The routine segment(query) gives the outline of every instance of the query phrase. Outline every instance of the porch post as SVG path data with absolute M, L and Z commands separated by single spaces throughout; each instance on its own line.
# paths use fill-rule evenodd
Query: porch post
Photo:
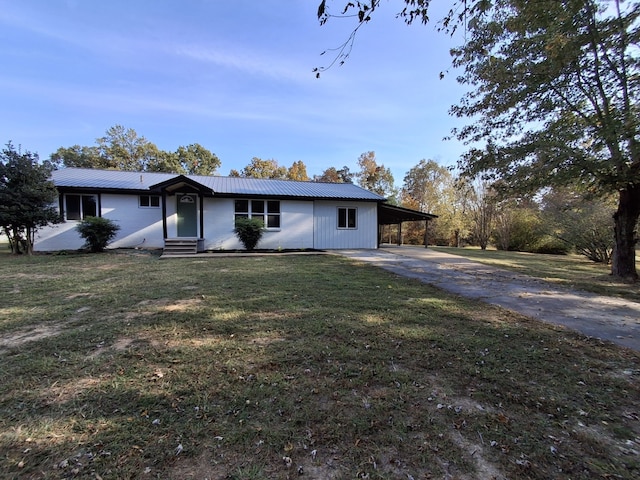
M 204 200 L 202 192 L 201 194 L 200 192 L 199 196 L 200 222 L 200 233 L 199 238 L 204 238 Z
M 162 194 L 162 213 L 163 231 L 163 235 L 164 239 L 168 239 L 167 224 L 167 218 L 166 197 L 166 193 L 163 189 Z

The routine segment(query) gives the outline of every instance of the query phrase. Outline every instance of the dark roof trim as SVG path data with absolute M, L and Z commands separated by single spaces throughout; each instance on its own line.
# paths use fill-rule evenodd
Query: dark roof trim
M 412 221 L 431 220 L 438 217 L 436 215 L 422 212 L 406 208 L 384 203 L 386 204 L 380 204 L 378 208 L 378 223 L 381 225 L 392 225 L 401 223 L 407 221 Z
M 164 190 L 170 193 L 181 190 L 179 189 L 185 185 L 186 185 L 203 194 L 213 194 L 214 192 L 212 189 L 198 182 L 183 175 L 177 175 L 177 176 L 162 182 L 149 186 L 149 191 L 160 191 Z

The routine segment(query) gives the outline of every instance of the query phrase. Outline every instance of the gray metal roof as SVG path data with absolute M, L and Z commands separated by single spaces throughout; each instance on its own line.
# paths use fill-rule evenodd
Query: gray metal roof
M 341 199 L 375 201 L 385 201 L 384 197 L 364 189 L 354 184 L 340 183 L 325 183 L 264 179 L 212 176 L 184 175 L 189 179 L 213 190 L 214 195 L 233 195 L 287 197 L 293 197 L 313 199 Z M 174 179 L 180 175 L 168 173 L 134 172 L 111 170 L 83 169 L 79 168 L 65 168 L 53 171 L 52 180 L 57 187 L 117 190 L 147 190 L 152 186 Z

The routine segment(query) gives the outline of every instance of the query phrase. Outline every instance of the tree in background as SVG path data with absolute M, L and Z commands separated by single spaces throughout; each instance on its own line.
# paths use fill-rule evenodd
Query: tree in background
M 101 157 L 106 160 L 107 168 L 112 169 L 130 171 L 146 171 L 148 166 L 158 155 L 158 148 L 144 137 L 138 136 L 136 132 L 132 128 L 127 129 L 120 125 L 115 125 L 107 130 L 105 136 L 101 137 L 97 139 L 98 147 Z
M 38 229 L 52 223 L 60 222 L 60 217 L 54 205 L 58 197 L 57 191 L 50 179 L 52 167 L 49 163 L 39 164 L 38 155 L 27 151 L 21 153 L 9 142 L 6 147 L 0 153 L 0 226 L 8 238 L 12 253 L 17 254 L 23 253 L 32 254 L 35 235 Z
M 221 163 L 217 156 L 199 144 L 192 144 L 185 147 L 181 146 L 174 152 L 161 151 L 155 144 L 140 136 L 132 129 L 127 129 L 119 124 L 107 129 L 105 136 L 96 140 L 97 146 L 81 146 L 77 145 L 67 148 L 61 147 L 51 155 L 50 161 L 57 166 L 135 171 L 164 172 L 182 174 L 210 175 L 215 174 Z
M 330 167 L 324 170 L 321 175 L 314 175 L 313 182 L 338 183 L 353 183 L 353 179 L 354 175 L 347 166 L 345 166 L 339 170 L 334 167 Z
M 179 146 L 175 153 L 179 165 L 179 169 L 177 173 L 183 173 L 193 175 L 215 175 L 221 164 L 220 159 L 213 153 L 198 143 L 194 143 L 187 146 Z
M 294 162 L 287 172 L 287 179 L 291 180 L 300 181 L 309 181 L 310 179 L 307 173 L 306 165 L 301 160 L 297 160 L 299 161 Z
M 472 222 L 471 231 L 471 239 L 473 243 L 478 245 L 483 251 L 487 248 L 493 232 L 496 207 L 496 197 L 495 192 L 487 181 L 480 180 L 471 184 L 467 183 L 470 188 L 469 203 L 470 217 Z
M 263 160 L 257 157 L 253 157 L 249 165 L 244 167 L 241 172 L 232 169 L 229 176 L 236 177 L 260 178 L 265 179 L 287 179 L 287 168 L 279 165 L 275 159 Z
M 494 233 L 494 243 L 498 249 L 503 250 L 530 252 L 537 252 L 540 244 L 546 234 L 546 227 L 541 216 L 540 206 L 533 199 L 526 198 L 512 198 L 500 201 L 497 206 L 496 217 L 496 223 Z
M 613 215 L 615 211 L 615 198 L 606 199 L 602 198 L 591 199 L 584 196 L 583 192 L 569 187 L 557 187 L 546 192 L 542 199 L 542 215 L 549 228 L 550 234 L 592 261 L 606 264 L 610 262 L 614 244 L 614 224 Z
M 358 185 L 370 191 L 378 194 L 387 198 L 389 203 L 397 203 L 398 192 L 394 185 L 394 179 L 390 169 L 385 168 L 383 164 L 378 165 L 375 156 L 375 152 L 370 151 L 360 155 L 358 159 L 359 172 L 355 174 L 358 181 Z
M 453 30 L 461 24 L 465 27 L 465 45 L 453 51 L 455 67 L 465 68 L 459 81 L 476 88 L 451 109 L 453 114 L 472 119 L 474 123 L 455 132 L 460 141 L 487 146 L 471 150 L 461 163 L 464 172 L 473 176 L 490 172 L 507 190 L 534 193 L 542 188 L 580 182 L 602 198 L 614 193 L 617 198 L 614 226 L 615 246 L 612 259 L 612 275 L 634 281 L 638 278 L 635 259 L 636 229 L 640 213 L 640 117 L 637 113 L 640 96 L 640 55 L 636 52 L 640 33 L 640 3 L 620 0 L 451 0 L 449 12 L 440 23 L 440 29 Z M 348 39 L 339 47 L 331 65 L 344 62 L 349 55 L 358 29 L 370 20 L 380 5 L 380 0 L 343 2 L 342 15 L 356 17 L 357 24 Z M 397 14 L 407 22 L 428 22 L 429 0 L 403 0 L 404 8 Z M 329 12 L 326 0 L 321 0 L 317 14 L 322 25 L 337 14 Z M 325 68 L 315 69 L 317 77 Z
M 50 156 L 50 162 L 56 166 L 60 166 L 82 168 L 91 168 L 108 169 L 109 167 L 107 160 L 100 156 L 99 148 L 94 146 L 92 147 L 75 145 L 67 148 L 61 147 Z
M 617 195 L 617 208 L 614 215 L 615 247 L 612 260 L 612 275 L 635 281 L 638 277 L 635 264 L 636 226 L 640 213 L 640 117 L 637 112 L 640 101 L 640 55 L 636 52 L 640 32 L 640 3 L 597 0 L 540 0 L 533 2 L 521 0 L 493 0 L 488 10 L 470 20 L 466 44 L 454 51 L 454 65 L 463 68 L 462 83 L 475 87 L 452 111 L 456 115 L 475 119 L 474 123 L 458 131 L 457 137 L 464 142 L 485 143 L 486 147 L 472 150 L 461 164 L 467 173 L 474 175 L 489 171 L 510 191 L 535 192 L 543 187 L 580 183 L 588 190 L 604 198 L 612 194 Z
M 401 191 L 401 204 L 406 207 L 439 216 L 430 225 L 430 235 L 432 242 L 441 245 L 459 246 L 462 240 L 467 234 L 468 228 L 466 191 L 461 188 L 456 179 L 448 168 L 440 165 L 436 161 L 423 159 L 405 175 L 403 187 Z M 423 226 L 417 226 L 415 233 L 418 237 L 423 236 Z

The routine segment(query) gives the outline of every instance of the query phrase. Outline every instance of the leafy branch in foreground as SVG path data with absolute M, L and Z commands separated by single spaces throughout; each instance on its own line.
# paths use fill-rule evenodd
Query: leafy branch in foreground
M 373 13 L 380 8 L 380 0 L 360 1 L 346 3 L 339 14 L 332 14 L 327 4 L 326 0 L 322 0 L 318 7 L 317 16 L 322 26 L 331 18 L 342 19 L 357 18 L 357 23 L 345 41 L 335 48 L 328 49 L 321 53 L 322 56 L 328 52 L 335 52 L 329 64 L 324 67 L 317 67 L 312 70 L 316 75 L 318 79 L 321 73 L 328 70 L 337 64 L 341 66 L 346 62 L 352 51 L 357 34 L 361 27 L 371 21 Z M 477 1 L 467 0 L 451 0 L 451 6 L 447 13 L 439 22 L 439 29 L 452 34 L 472 16 L 482 14 L 486 6 L 486 0 Z M 409 25 L 418 20 L 423 24 L 427 24 L 430 20 L 429 14 L 430 0 L 402 0 L 405 6 L 395 15 Z

